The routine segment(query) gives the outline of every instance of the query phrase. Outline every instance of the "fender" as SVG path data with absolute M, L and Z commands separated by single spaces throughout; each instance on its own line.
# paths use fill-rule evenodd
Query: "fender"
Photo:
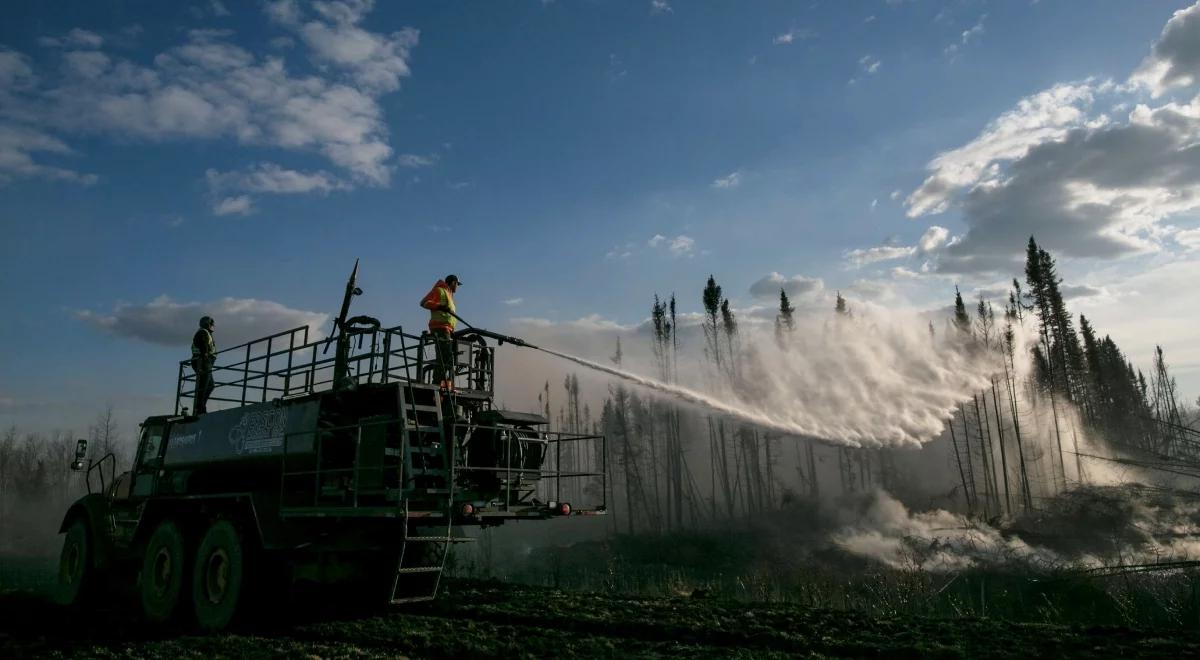
M 114 550 L 111 536 L 108 531 L 108 521 L 110 509 L 108 497 L 100 493 L 93 493 L 84 496 L 71 505 L 64 517 L 59 529 L 59 533 L 65 533 L 76 518 L 81 517 L 87 521 L 92 551 L 93 567 L 102 568 L 109 562 L 113 555 Z
M 168 517 L 176 518 L 186 526 L 190 526 L 194 529 L 203 526 L 207 520 L 217 516 L 232 516 L 250 536 L 249 540 L 261 546 L 270 539 L 265 537 L 253 495 L 248 493 L 188 496 L 158 497 L 148 500 L 145 505 L 134 541 L 135 545 L 145 539 L 159 521 Z

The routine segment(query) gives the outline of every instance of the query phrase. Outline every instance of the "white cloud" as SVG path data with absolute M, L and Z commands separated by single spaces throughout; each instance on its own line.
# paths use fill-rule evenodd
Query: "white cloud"
M 965 45 L 969 44 L 971 40 L 983 34 L 984 30 L 984 23 L 987 17 L 987 14 L 982 14 L 974 26 L 962 32 L 961 37 L 961 43 Z
M 961 33 L 959 41 L 948 45 L 944 50 L 944 54 L 953 60 L 960 50 L 965 47 L 973 40 L 977 40 L 978 37 L 984 33 L 984 23 L 988 14 L 983 14 L 972 27 L 965 30 Z
M 922 235 L 919 240 L 917 246 L 919 251 L 927 253 L 932 252 L 946 244 L 949 238 L 949 229 L 934 225 L 928 228 Z
M 882 61 L 868 54 L 859 59 L 859 64 L 863 71 L 868 74 L 876 74 L 881 67 Z
M 517 298 L 512 298 L 504 300 L 503 304 L 511 306 L 521 305 L 524 301 L 524 299 L 520 297 L 515 297 Z
M 652 14 L 660 14 L 673 13 L 673 10 L 667 0 L 651 0 L 650 6 Z
M 1193 229 L 1176 232 L 1172 237 L 1177 243 L 1189 251 L 1200 250 L 1200 229 Z
M 718 189 L 729 189 L 738 187 L 741 182 L 742 175 L 740 171 L 735 171 L 724 177 L 720 177 L 716 179 L 711 183 L 711 187 Z
M 437 155 L 428 156 L 424 156 L 416 154 L 401 154 L 397 157 L 396 161 L 399 166 L 407 168 L 419 168 L 431 166 L 437 161 Z
M 748 290 L 753 297 L 760 299 L 778 299 L 780 290 L 786 291 L 790 297 L 813 296 L 821 293 L 824 289 L 823 279 L 796 275 L 792 277 L 786 277 L 777 272 L 772 272 L 752 284 Z
M 1058 84 L 1047 90 L 1021 100 L 1016 107 L 991 122 L 979 136 L 964 146 L 939 154 L 928 166 L 930 174 L 918 189 L 909 195 L 906 201 L 908 217 L 917 217 L 929 213 L 937 214 L 947 210 L 955 193 L 1000 174 L 993 166 L 996 161 L 1017 159 L 1039 144 L 1064 139 L 1071 129 L 1085 125 L 1087 121 L 1086 108 L 1093 100 L 1095 92 L 1093 85 L 1085 82 L 1077 84 Z
M 84 310 L 75 312 L 76 318 L 114 335 L 137 339 L 161 345 L 179 347 L 181 354 L 186 354 L 188 346 L 202 316 L 213 316 L 216 322 L 215 338 L 219 349 L 278 332 L 301 326 L 308 326 L 310 340 L 319 337 L 323 326 L 330 319 L 328 314 L 294 309 L 270 300 L 226 298 L 204 303 L 179 303 L 164 295 L 146 304 L 139 305 L 121 304 L 108 314 Z
M 685 256 L 691 256 L 695 246 L 695 240 L 685 235 L 679 235 L 669 241 L 667 247 L 671 254 L 676 257 Z
M 253 209 L 251 196 L 246 195 L 239 195 L 241 196 L 223 198 L 215 202 L 213 209 L 214 214 L 220 216 L 237 214 L 238 215 L 249 215 Z
M 928 228 L 918 240 L 916 245 L 911 246 L 897 245 L 891 242 L 869 248 L 862 248 L 851 250 L 845 253 L 844 258 L 852 263 L 856 268 L 873 263 L 906 258 L 919 255 L 929 255 L 949 244 L 949 229 L 934 225 Z
M 259 163 L 244 170 L 227 172 L 220 172 L 214 169 L 206 170 L 205 177 L 210 195 L 214 202 L 214 214 L 221 215 L 237 213 L 245 215 L 251 211 L 253 198 L 248 195 L 229 197 L 230 193 L 285 194 L 298 194 L 315 193 L 323 195 L 335 191 L 352 189 L 352 185 L 343 181 L 324 171 L 302 172 L 283 168 L 275 163 Z
M 1154 44 L 1151 54 L 1146 57 L 1130 79 L 1131 83 L 1144 86 L 1152 92 L 1153 97 L 1157 98 L 1172 88 L 1194 85 L 1196 72 L 1200 69 L 1200 2 L 1189 7 L 1176 11 L 1166 24 L 1159 38 Z
M 400 79 L 409 75 L 407 61 L 418 35 L 410 28 L 384 35 L 366 31 L 359 24 L 372 6 L 372 2 L 315 2 L 311 11 L 286 0 L 266 5 L 267 14 L 299 37 L 317 68 L 315 74 L 292 75 L 279 55 L 259 56 L 229 41 L 228 30 L 190 30 L 184 42 L 157 55 L 148 66 L 110 53 L 72 50 L 63 54 L 60 76 L 31 73 L 28 57 L 0 49 L 0 124 L 35 126 L 44 134 L 91 134 L 154 141 L 231 138 L 242 144 L 264 145 L 289 150 L 318 152 L 362 184 L 386 185 L 390 180 L 393 153 L 379 97 L 398 88 Z M 104 41 L 87 31 L 73 31 L 65 37 L 49 39 L 54 45 L 83 44 L 98 48 Z
M 309 48 L 315 62 L 339 67 L 354 77 L 358 87 L 374 94 L 393 91 L 400 87 L 400 79 L 410 76 L 408 64 L 411 49 L 419 42 L 419 32 L 411 27 L 387 35 L 366 31 L 358 25 L 373 8 L 374 0 L 330 0 L 312 3 L 316 16 L 306 20 L 303 9 L 293 0 L 279 0 L 267 6 L 268 17 L 294 31 Z
M 105 40 L 99 35 L 93 32 L 79 28 L 74 28 L 61 37 L 42 37 L 38 39 L 39 45 L 46 47 L 69 48 L 100 48 Z
M 810 29 L 799 29 L 793 27 L 787 31 L 778 35 L 772 39 L 772 43 L 776 45 L 789 45 L 798 40 L 806 40 L 815 37 L 816 33 Z
M 658 247 L 662 243 L 666 242 L 667 238 L 660 234 L 656 234 L 651 238 L 647 241 L 647 245 L 652 248 Z
M 861 248 L 848 251 L 844 257 L 858 267 L 881 261 L 886 261 L 909 257 L 916 253 L 916 248 L 909 246 L 899 246 L 884 245 L 868 248 Z
M 95 174 L 85 174 L 66 168 L 49 165 L 35 161 L 34 154 L 49 154 L 59 156 L 69 156 L 74 154 L 73 150 L 60 140 L 35 129 L 0 123 L 0 186 L 14 179 L 34 177 L 66 181 L 90 185 L 98 180 Z
M 1064 256 L 1108 259 L 1164 249 L 1178 229 L 1163 222 L 1168 218 L 1200 208 L 1200 163 L 1191 156 L 1200 134 L 1200 98 L 1153 107 L 1137 105 L 1123 122 L 1086 112 L 1097 95 L 1124 93 L 1112 83 L 1085 83 L 1057 86 L 1027 99 L 989 125 L 979 137 L 963 147 L 939 155 L 930 165 L 931 175 L 907 198 L 909 217 L 942 212 L 959 201 L 968 230 L 957 243 L 946 245 L 933 264 L 941 272 L 979 272 L 1011 269 L 1017 264 L 1028 236 L 1035 235 L 1042 246 Z

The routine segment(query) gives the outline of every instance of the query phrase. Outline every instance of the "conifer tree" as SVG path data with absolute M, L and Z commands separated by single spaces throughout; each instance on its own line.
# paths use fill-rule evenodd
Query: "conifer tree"
M 970 335 L 971 331 L 971 321 L 964 304 L 961 294 L 956 284 L 955 289 L 954 317 L 953 321 L 956 328 L 964 337 Z
M 785 290 L 781 287 L 780 294 L 780 303 L 779 312 L 775 320 L 775 332 L 776 340 L 780 347 L 783 348 L 787 347 L 788 340 L 795 327 L 794 313 L 795 309 L 791 304 Z

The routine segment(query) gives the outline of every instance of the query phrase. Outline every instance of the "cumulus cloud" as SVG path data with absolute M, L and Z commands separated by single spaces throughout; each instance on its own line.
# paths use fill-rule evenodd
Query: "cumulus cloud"
M 863 71 L 868 74 L 873 74 L 877 73 L 881 66 L 882 62 L 877 58 L 868 54 L 859 59 L 859 64 Z
M 359 24 L 373 8 L 373 0 L 324 1 L 313 3 L 314 15 L 309 18 L 296 0 L 276 0 L 268 4 L 267 13 L 274 21 L 295 32 L 308 47 L 315 62 L 339 68 L 353 77 L 359 88 L 375 93 L 390 92 L 399 88 L 401 79 L 410 76 L 408 64 L 411 49 L 417 45 L 420 36 L 416 29 L 406 28 L 386 35 L 365 31 Z
M 726 176 L 717 178 L 711 183 L 711 187 L 718 189 L 729 189 L 734 188 L 740 185 L 742 176 L 740 171 L 735 171 Z
M 226 138 L 240 143 L 319 153 L 360 183 L 386 186 L 390 178 L 393 152 L 379 97 L 398 88 L 400 79 L 409 75 L 408 58 L 418 39 L 416 31 L 407 28 L 390 34 L 371 33 L 359 26 L 372 2 L 314 2 L 311 9 L 287 0 L 267 5 L 267 14 L 305 44 L 305 53 L 316 66 L 316 75 L 291 74 L 279 53 L 260 56 L 232 42 L 228 30 L 190 30 L 183 42 L 158 54 L 148 65 L 96 50 L 104 41 L 80 30 L 50 40 L 65 48 L 57 74 L 51 71 L 33 75 L 27 57 L 0 49 L 0 125 L 33 127 L 47 134 L 92 134 L 153 141 Z
M 308 326 L 310 339 L 319 338 L 322 326 L 330 319 L 329 314 L 293 309 L 280 303 L 266 300 L 226 298 L 204 303 L 197 302 L 179 303 L 164 295 L 145 304 L 138 305 L 126 304 L 118 305 L 109 313 L 80 310 L 75 313 L 75 317 L 94 327 L 118 336 L 137 339 L 161 345 L 179 347 L 185 352 L 202 316 L 213 316 L 217 323 L 216 336 L 218 347 L 234 345 L 274 333 L 302 326 Z
M 932 254 L 948 244 L 950 240 L 949 230 L 943 227 L 933 225 L 926 230 L 918 240 L 916 245 L 908 246 L 900 245 L 890 242 L 875 247 L 854 249 L 846 252 L 844 257 L 856 267 L 878 262 Z
M 213 208 L 213 213 L 218 216 L 233 215 L 248 215 L 252 212 L 253 208 L 252 198 L 247 195 L 241 195 L 237 196 L 221 198 L 214 203 Z
M 1191 86 L 1195 81 L 1195 74 L 1200 68 L 1200 2 L 1189 7 L 1176 11 L 1168 21 L 1150 53 L 1131 77 L 1130 82 L 1147 87 L 1156 99 L 1171 88 Z
M 778 299 L 780 290 L 784 291 L 791 297 L 814 296 L 824 291 L 824 284 L 822 278 L 813 278 L 800 275 L 786 277 L 776 271 L 771 273 L 759 279 L 750 286 L 749 291 L 752 296 L 759 299 L 768 300 Z
M 1168 249 L 1189 250 L 1197 235 L 1168 223 L 1168 219 L 1200 209 L 1200 159 L 1196 158 L 1200 136 L 1200 97 L 1154 104 L 1140 102 L 1139 91 L 1148 88 L 1154 96 L 1194 83 L 1193 73 L 1200 64 L 1200 3 L 1175 13 L 1127 85 L 1092 80 L 1059 84 L 1025 99 L 990 123 L 978 137 L 961 147 L 940 154 L 929 163 L 929 177 L 905 200 L 909 217 L 940 213 L 957 206 L 968 229 L 959 241 L 948 243 L 931 263 L 936 271 L 962 273 L 1007 270 L 1017 265 L 1026 239 L 1033 234 L 1044 247 L 1064 256 L 1107 259 Z M 1102 101 L 1109 103 L 1116 118 L 1092 109 Z
M 100 48 L 105 40 L 99 35 L 93 32 L 79 28 L 75 28 L 60 37 L 45 36 L 38 39 L 38 44 L 45 47 L 58 48 Z
M 882 245 L 869 248 L 861 248 L 848 251 L 844 256 L 856 266 L 860 266 L 882 261 L 894 260 L 911 256 L 916 253 L 916 248 L 911 246 Z
M 402 154 L 397 157 L 396 161 L 399 166 L 412 169 L 432 166 L 437 160 L 437 156 L 424 156 L 416 154 Z
M 1016 107 L 990 123 L 979 136 L 964 146 L 940 154 L 927 165 L 930 173 L 921 186 L 906 199 L 908 217 L 942 213 L 949 208 L 954 195 L 962 189 L 997 176 L 1000 172 L 992 165 L 998 161 L 1018 159 L 1039 144 L 1064 139 L 1070 130 L 1086 123 L 1085 107 L 1094 99 L 1094 88 L 1087 82 L 1079 84 L 1060 84 L 1021 100 Z
M 667 249 L 671 255 L 677 257 L 692 256 L 695 248 L 695 240 L 688 236 L 682 234 L 671 238 L 658 234 L 656 234 L 647 241 L 646 245 L 652 249 L 663 248 Z M 631 253 L 628 247 L 623 250 L 614 249 L 614 251 L 609 253 L 611 257 L 615 253 L 619 253 L 619 257 L 623 258 L 631 255 Z
M 949 239 L 949 232 L 948 228 L 932 225 L 923 233 L 918 242 L 917 247 L 919 251 L 928 253 L 933 251 L 946 244 Z
M 97 181 L 97 175 L 80 173 L 71 169 L 40 163 L 34 158 L 35 154 L 48 154 L 62 156 L 70 156 L 75 152 L 59 139 L 35 129 L 21 126 L 0 124 L 0 186 L 16 178 L 35 177 L 68 181 L 90 185 Z
M 338 190 L 349 190 L 353 186 L 324 171 L 304 172 L 287 169 L 273 163 L 260 163 L 244 170 L 227 172 L 210 169 L 206 171 L 205 177 L 214 206 L 214 212 L 218 215 L 249 212 L 252 200 L 249 195 L 240 195 L 234 198 L 226 197 L 231 193 L 282 194 L 299 194 L 310 193 L 325 194 Z
M 667 0 L 651 0 L 650 6 L 652 14 L 658 14 L 673 13 L 673 10 Z

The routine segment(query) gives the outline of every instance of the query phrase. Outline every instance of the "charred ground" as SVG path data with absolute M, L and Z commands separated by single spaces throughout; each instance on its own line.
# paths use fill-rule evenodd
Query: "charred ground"
M 1200 635 L 1190 631 L 1153 631 L 1116 627 L 1090 627 L 1018 623 L 978 618 L 877 617 L 858 613 L 788 604 L 749 603 L 703 597 L 648 598 L 582 593 L 485 581 L 457 580 L 449 583 L 440 601 L 378 613 L 347 613 L 327 602 L 299 600 L 267 619 L 246 623 L 228 635 L 197 636 L 166 630 L 150 631 L 116 607 L 87 616 L 67 612 L 26 590 L 0 595 L 0 656 L 188 658 L 220 656 L 391 657 L 403 656 L 430 658 L 586 656 L 593 657 L 779 657 L 799 655 L 841 657 L 1177 657 L 1200 654 Z

